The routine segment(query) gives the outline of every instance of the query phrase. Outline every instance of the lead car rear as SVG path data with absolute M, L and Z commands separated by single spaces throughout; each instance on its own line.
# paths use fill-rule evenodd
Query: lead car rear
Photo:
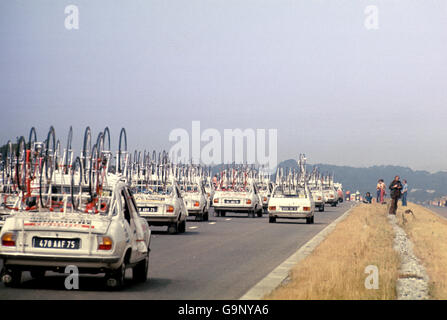
M 30 150 L 18 150 L 12 162 L 17 164 L 12 168 L 12 176 L 18 177 L 8 183 L 19 184 L 23 177 L 24 184 L 20 187 L 15 186 L 21 190 L 14 204 L 10 209 L 10 215 L 5 221 L 0 233 L 0 256 L 3 260 L 2 279 L 6 286 L 16 286 L 20 284 L 23 271 L 30 271 L 33 277 L 43 277 L 46 271 L 65 272 L 66 266 L 75 266 L 80 273 L 104 273 L 105 284 L 111 288 L 122 288 L 126 269 L 132 268 L 134 281 L 146 281 L 148 269 L 151 233 L 147 222 L 139 215 L 125 175 L 127 154 L 121 143 L 125 130 L 120 133 L 120 146 L 117 157 L 117 172 L 113 173 L 108 170 L 112 153 L 103 145 L 108 129 L 98 135 L 97 142 L 91 150 L 85 141 L 91 139 L 88 127 L 84 136 L 84 147 L 80 157 L 66 162 L 62 159 L 73 158 L 72 151 L 68 148 L 59 154 L 57 148 L 47 144 L 33 159 L 29 156 L 35 144 L 30 143 Z M 34 161 L 42 163 L 32 174 L 26 170 L 35 165 Z M 54 135 L 54 129 L 50 128 L 50 134 Z M 8 198 L 8 193 L 1 196 Z M 23 152 L 27 157 L 22 157 Z

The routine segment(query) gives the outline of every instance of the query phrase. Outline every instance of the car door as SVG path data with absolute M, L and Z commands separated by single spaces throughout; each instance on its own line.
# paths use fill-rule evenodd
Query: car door
M 132 249 L 130 260 L 131 263 L 139 257 L 135 256 L 138 255 L 137 250 L 137 241 L 135 222 L 131 210 L 136 210 L 132 202 L 129 194 L 124 187 L 121 191 L 121 199 L 122 207 L 124 218 L 124 226 L 126 233 L 127 238 L 126 239 L 127 243 L 129 243 Z

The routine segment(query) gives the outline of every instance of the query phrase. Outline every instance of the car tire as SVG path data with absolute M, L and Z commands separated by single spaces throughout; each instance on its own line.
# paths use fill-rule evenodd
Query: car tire
M 183 221 L 179 223 L 178 228 L 178 232 L 181 233 L 185 233 L 186 231 L 186 220 L 183 220 Z
M 258 209 L 257 216 L 258 217 L 262 217 L 263 215 L 263 211 L 262 207 L 259 211 Z
M 125 280 L 126 264 L 124 260 L 122 264 L 118 269 L 114 270 L 108 274 L 106 274 L 106 286 L 111 290 L 121 290 L 124 285 Z
M 132 273 L 133 281 L 138 283 L 142 283 L 146 281 L 147 281 L 148 277 L 149 263 L 149 252 L 146 257 L 142 261 L 138 262 L 136 266 L 132 268 Z
M 221 217 L 225 217 L 226 216 L 226 212 L 225 211 L 221 211 L 220 214 Z
M 276 223 L 276 217 L 269 217 L 269 223 Z
M 207 210 L 204 214 L 203 219 L 203 221 L 209 221 L 209 213 Z
M 335 202 L 331 204 L 332 207 L 336 207 L 337 206 L 337 202 Z
M 2 282 L 3 280 L 5 286 L 8 287 L 14 288 L 20 286 L 21 282 L 22 275 L 22 271 L 15 268 L 9 267 L 8 266 L 7 270 L 4 269 L 2 273 Z M 4 281 L 3 276 L 5 276 L 8 275 L 11 277 L 11 281 L 7 282 Z
M 178 223 L 171 223 L 173 224 L 169 225 L 168 229 L 168 233 L 170 234 L 174 234 L 178 233 L 179 225 Z
M 314 222 L 314 216 L 307 218 L 306 219 L 306 224 L 313 224 Z
M 324 205 L 323 205 L 319 207 L 319 212 L 324 212 Z

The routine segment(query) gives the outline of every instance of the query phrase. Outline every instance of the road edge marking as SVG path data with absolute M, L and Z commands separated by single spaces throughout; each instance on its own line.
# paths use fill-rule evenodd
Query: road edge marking
M 290 270 L 299 262 L 311 254 L 316 247 L 335 229 L 336 225 L 348 217 L 351 212 L 359 204 L 355 204 L 339 217 L 332 222 L 306 243 L 265 277 L 262 279 L 245 293 L 239 300 L 260 300 L 279 286 L 289 277 Z

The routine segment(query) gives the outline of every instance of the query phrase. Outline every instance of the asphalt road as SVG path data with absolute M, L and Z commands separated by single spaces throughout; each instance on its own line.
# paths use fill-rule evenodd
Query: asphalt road
M 432 211 L 445 218 L 447 218 L 447 207 L 428 206 L 427 207 L 428 209 Z
M 214 217 L 211 213 L 209 222 L 196 222 L 192 220 L 187 222 L 187 233 L 170 236 L 164 227 L 153 227 L 150 260 L 149 280 L 142 284 L 131 284 L 131 270 L 127 271 L 126 276 L 129 281 L 121 291 L 111 292 L 105 289 L 102 275 L 89 275 L 81 276 L 79 282 L 80 290 L 66 290 L 64 286 L 65 275 L 49 272 L 43 280 L 33 280 L 27 271 L 22 274 L 22 285 L 18 288 L 7 288 L 0 282 L 0 299 L 158 299 L 195 299 L 199 300 L 210 299 L 238 299 L 247 291 L 320 231 L 351 207 L 351 203 L 343 203 L 335 208 L 327 207 L 325 212 L 315 214 L 315 222 L 312 226 L 305 224 L 305 220 L 284 220 L 278 219 L 276 224 L 269 224 L 267 214 L 260 218 L 248 218 L 247 215 L 227 213 L 227 217 Z

